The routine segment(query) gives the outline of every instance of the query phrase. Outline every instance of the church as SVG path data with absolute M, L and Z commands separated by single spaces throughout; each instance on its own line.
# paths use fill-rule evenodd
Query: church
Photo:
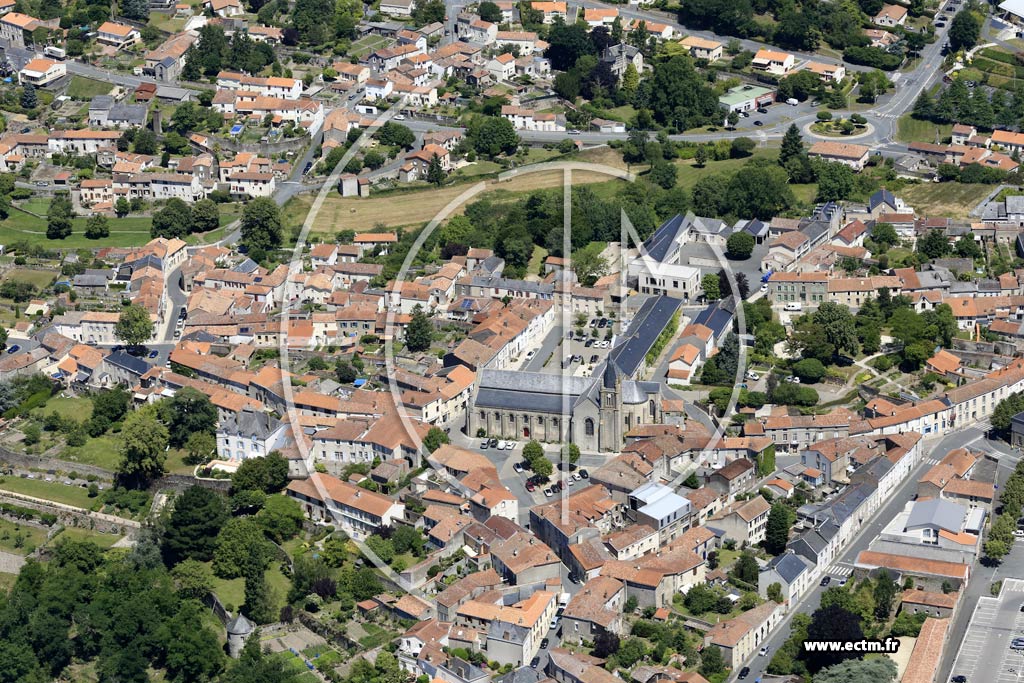
M 535 440 L 552 443 L 575 443 L 583 452 L 619 451 L 624 444 L 625 434 L 638 425 L 663 422 L 661 382 L 637 380 L 646 372 L 646 356 L 663 330 L 678 321 L 677 313 L 682 301 L 671 297 L 659 296 L 647 299 L 633 318 L 629 335 L 617 345 L 590 378 L 564 374 L 484 369 L 480 370 L 478 386 L 467 410 L 467 435 L 517 440 Z

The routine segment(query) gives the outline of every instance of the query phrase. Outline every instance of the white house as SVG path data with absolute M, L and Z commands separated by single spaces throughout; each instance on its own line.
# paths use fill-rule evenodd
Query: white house
M 781 76 L 786 75 L 795 66 L 795 57 L 791 54 L 783 52 L 766 49 L 761 49 L 756 54 L 750 65 L 755 69 L 764 71 Z
M 37 87 L 45 86 L 64 77 L 67 73 L 65 63 L 43 58 L 38 58 L 29 61 L 19 73 L 19 82 L 23 84 L 30 84 Z
M 97 28 L 97 41 L 114 47 L 119 50 L 136 44 L 141 41 L 141 35 L 139 31 L 132 26 L 115 22 L 106 21 Z

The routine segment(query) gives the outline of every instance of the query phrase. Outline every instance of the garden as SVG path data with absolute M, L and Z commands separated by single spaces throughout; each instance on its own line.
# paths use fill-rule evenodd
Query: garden
M 817 115 L 817 121 L 810 126 L 810 130 L 817 135 L 832 137 L 849 137 L 869 132 L 869 125 L 866 118 L 859 114 L 853 114 L 846 118 L 836 117 L 830 111 L 819 111 Z

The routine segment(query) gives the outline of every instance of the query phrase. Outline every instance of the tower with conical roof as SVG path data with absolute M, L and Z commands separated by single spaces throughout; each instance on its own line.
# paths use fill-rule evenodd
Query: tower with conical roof
M 236 617 L 229 621 L 226 625 L 228 647 L 230 656 L 236 659 L 239 657 L 247 639 L 251 635 L 255 628 L 254 624 L 243 615 L 240 612 Z
M 602 383 L 599 402 L 600 428 L 598 435 L 599 443 L 599 449 L 616 451 L 621 447 L 622 435 L 622 372 L 614 360 L 610 359 L 606 363 L 602 378 Z

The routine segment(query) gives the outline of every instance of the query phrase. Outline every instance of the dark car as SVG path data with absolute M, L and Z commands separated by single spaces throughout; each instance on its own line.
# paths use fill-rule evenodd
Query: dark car
M 11 354 L 15 353 L 21 349 L 20 345 L 15 344 L 7 348 L 7 354 Z
M 303 175 L 307 174 L 311 169 L 313 165 L 312 160 L 305 165 L 303 172 Z
M 740 679 L 744 679 L 748 676 L 750 672 L 750 668 L 748 667 L 743 667 L 740 671 L 738 675 L 739 680 Z
M 758 127 L 763 126 L 763 122 L 760 120 L 755 120 L 753 123 L 753 125 Z
M 544 649 L 548 648 L 549 644 L 549 638 L 543 638 L 540 645 L 540 649 Z
M 535 491 L 535 485 L 531 482 L 533 481 L 528 481 L 525 486 L 525 487 L 528 492 L 532 492 Z
M 537 668 L 539 665 L 540 661 L 540 657 L 534 657 L 530 664 L 531 668 Z
M 829 585 L 831 581 L 831 577 L 827 576 L 824 576 L 820 582 L 820 586 L 827 586 Z
M 767 108 L 762 107 L 755 110 L 760 114 L 767 114 L 768 112 Z
M 935 23 L 935 27 L 940 28 L 944 28 L 946 24 L 943 22 L 940 21 Z
M 587 479 L 589 478 L 589 474 L 587 470 L 585 469 L 580 469 L 579 472 L 581 478 L 583 479 Z
M 955 675 L 950 679 L 951 683 L 967 683 L 967 677 L 963 675 Z
M 155 358 L 159 355 L 159 351 L 157 350 L 153 350 L 149 352 L 148 356 L 150 359 Z
M 585 347 L 590 348 L 588 347 L 592 347 L 595 341 L 594 339 L 588 339 L 585 343 Z
M 494 438 L 492 438 L 489 443 L 490 447 L 492 448 L 496 448 L 498 444 L 498 439 Z
M 589 363 L 591 364 L 595 364 L 599 361 L 599 356 L 595 354 L 590 357 Z

